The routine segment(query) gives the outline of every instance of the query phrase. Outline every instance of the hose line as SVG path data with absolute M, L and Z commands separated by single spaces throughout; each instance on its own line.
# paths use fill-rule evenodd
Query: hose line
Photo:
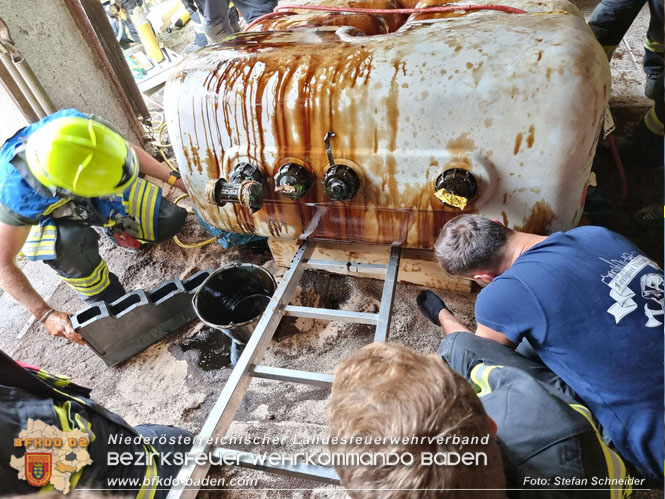
M 217 241 L 221 236 L 213 237 L 209 239 L 195 243 L 187 244 L 189 243 L 184 243 L 175 235 L 173 238 L 174 242 L 179 246 L 186 249 L 190 249 L 202 247 L 210 244 Z M 190 196 L 186 193 L 185 193 L 175 199 L 174 203 L 177 207 L 180 201 Z M 193 214 L 193 211 L 187 210 L 188 214 Z

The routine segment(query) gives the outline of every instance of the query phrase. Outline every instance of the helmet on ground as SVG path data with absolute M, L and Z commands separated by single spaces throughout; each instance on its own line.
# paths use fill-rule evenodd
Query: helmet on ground
M 83 117 L 62 117 L 49 122 L 29 136 L 26 146 L 26 158 L 29 169 L 41 184 L 62 194 L 83 197 L 103 197 L 119 194 L 132 184 L 137 177 L 139 168 L 136 155 L 131 146 L 121 135 L 107 126 L 95 120 Z

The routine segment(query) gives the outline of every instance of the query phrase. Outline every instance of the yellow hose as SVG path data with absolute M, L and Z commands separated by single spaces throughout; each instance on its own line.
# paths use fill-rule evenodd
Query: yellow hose
M 189 244 L 181 242 L 177 236 L 173 236 L 174 242 L 179 246 L 186 249 L 191 249 L 205 246 L 212 243 L 217 241 L 222 235 L 215 237 L 196 243 Z M 186 193 L 179 196 L 175 199 L 174 204 L 177 206 L 179 202 L 190 195 Z M 189 215 L 193 213 L 193 212 L 187 209 Z

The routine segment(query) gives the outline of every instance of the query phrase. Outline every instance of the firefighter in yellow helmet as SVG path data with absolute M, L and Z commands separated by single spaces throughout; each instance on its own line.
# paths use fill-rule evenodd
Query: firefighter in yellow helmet
M 162 180 L 184 191 L 185 187 L 177 172 L 172 172 L 144 151 L 126 141 L 110 124 L 72 109 L 66 108 L 20 130 L 4 143 L 0 151 L 0 286 L 30 311 L 52 335 L 65 337 L 78 343 L 83 343 L 82 338 L 73 330 L 67 313 L 55 310 L 37 293 L 16 263 L 16 258 L 21 251 L 29 260 L 41 260 L 50 266 L 87 302 L 103 301 L 111 302 L 125 294 L 125 290 L 99 254 L 98 233 L 93 227 L 99 227 L 120 246 L 137 248 L 143 243 L 167 240 L 180 230 L 185 221 L 186 211 L 162 197 L 161 189 L 142 178 L 144 174 Z

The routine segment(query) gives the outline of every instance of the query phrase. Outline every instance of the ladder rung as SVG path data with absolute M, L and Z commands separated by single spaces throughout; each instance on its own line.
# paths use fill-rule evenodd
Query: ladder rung
M 333 377 L 331 374 L 327 374 L 289 369 L 269 366 L 259 366 L 252 367 L 250 373 L 251 377 L 290 382 L 327 387 L 329 388 L 332 384 Z
M 329 309 L 288 305 L 283 308 L 285 316 L 308 318 L 333 321 L 337 321 L 376 325 L 378 321 L 378 314 L 361 312 Z
M 344 271 L 370 274 L 385 274 L 388 265 L 380 264 L 355 263 L 338 261 L 322 260 L 309 260 L 306 264 L 308 269 L 331 271 Z
M 310 465 L 303 463 L 288 464 L 281 462 L 273 457 L 274 461 L 270 460 L 269 453 L 264 455 L 220 447 L 215 447 L 213 451 L 214 458 L 218 461 L 222 460 L 227 465 L 236 465 L 247 468 L 264 471 L 282 474 L 295 477 L 313 480 L 326 483 L 339 484 L 339 478 L 335 471 L 332 467 L 328 467 L 315 465 Z

